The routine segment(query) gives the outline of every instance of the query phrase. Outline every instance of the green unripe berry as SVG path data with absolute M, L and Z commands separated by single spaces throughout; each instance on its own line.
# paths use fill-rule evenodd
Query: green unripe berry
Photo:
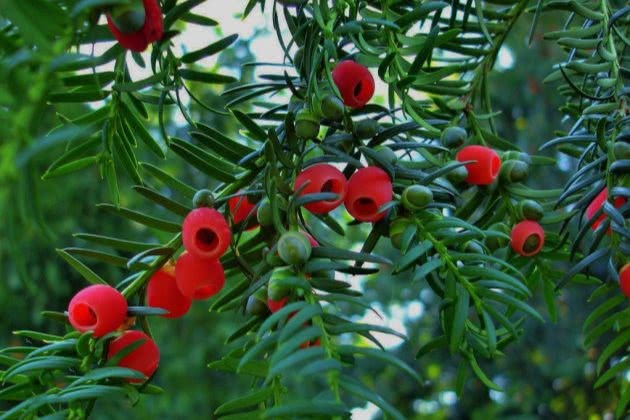
M 256 215 L 258 223 L 262 226 L 269 226 L 273 224 L 272 211 L 270 203 L 268 199 L 264 197 L 259 204 Z
M 453 184 L 455 185 L 459 184 L 463 182 L 467 179 L 468 175 L 468 171 L 465 166 L 460 166 L 450 171 L 446 174 L 446 178 Z
M 616 160 L 629 159 L 630 159 L 630 144 L 623 141 L 616 141 L 614 144 L 613 149 L 614 155 Z
M 263 315 L 268 313 L 268 308 L 266 304 L 267 294 L 266 288 L 261 288 L 248 298 L 246 305 L 246 312 L 251 315 Z
M 316 138 L 319 133 L 320 127 L 320 121 L 310 110 L 306 109 L 302 109 L 297 113 L 295 123 L 295 127 L 296 135 L 300 138 L 305 139 L 309 139 Z
M 447 127 L 442 133 L 440 140 L 443 146 L 449 148 L 457 148 L 463 145 L 467 138 L 467 134 L 466 130 L 460 127 L 456 126 Z
M 402 237 L 407 227 L 413 224 L 412 220 L 404 217 L 396 219 L 390 224 L 389 231 L 390 240 L 393 246 L 397 249 L 401 249 L 402 245 Z
M 144 26 L 146 15 L 143 3 L 141 0 L 135 0 L 132 4 L 115 6 L 110 9 L 109 14 L 114 24 L 119 31 L 123 33 L 130 33 L 138 31 Z
M 402 203 L 405 208 L 410 211 L 416 211 L 421 209 L 433 201 L 433 192 L 428 187 L 421 185 L 412 185 L 407 187 L 403 190 L 402 197 Z
M 492 251 L 507 246 L 509 241 L 507 238 L 490 236 L 487 236 L 484 240 L 485 245 Z M 488 230 L 493 231 L 499 232 L 509 236 L 511 231 L 509 227 L 503 223 L 495 223 L 488 228 Z
M 515 183 L 524 181 L 527 178 L 529 170 L 529 165 L 521 160 L 508 160 L 503 163 L 501 167 L 499 176 L 502 182 L 507 183 Z
M 206 207 L 213 207 L 215 202 L 213 192 L 207 189 L 201 189 L 196 192 L 194 196 L 192 201 L 195 208 Z
M 532 163 L 531 157 L 527 153 L 518 151 L 506 151 L 508 152 L 504 152 L 501 156 L 501 161 L 505 162 L 509 160 L 516 160 L 521 161 L 529 165 Z
M 537 202 L 533 200 L 527 199 L 520 202 L 518 206 L 518 212 L 519 216 L 526 220 L 538 221 L 543 218 L 544 214 L 544 210 L 542 206 Z
M 397 155 L 396 154 L 392 149 L 387 146 L 380 145 L 373 149 L 382 159 L 383 160 L 391 164 L 395 164 L 398 159 Z
M 278 253 L 281 259 L 286 263 L 292 265 L 304 264 L 310 258 L 312 250 L 310 242 L 304 235 L 299 232 L 293 231 L 288 231 L 281 236 L 278 242 Z
M 370 119 L 365 119 L 357 122 L 354 126 L 354 135 L 359 139 L 368 139 L 373 137 L 377 134 L 379 125 L 377 121 Z
M 539 237 L 536 235 L 530 235 L 525 241 L 523 245 L 523 249 L 526 253 L 530 253 L 534 251 L 538 248 L 540 241 Z
M 342 100 L 337 97 L 333 95 L 326 95 L 321 102 L 321 112 L 324 118 L 334 121 L 339 121 L 343 119 L 345 110 L 345 107 Z
M 285 284 L 283 280 L 295 276 L 295 272 L 289 267 L 280 267 L 273 270 L 267 286 L 267 297 L 272 300 L 279 300 L 286 296 L 290 293 L 290 288 Z

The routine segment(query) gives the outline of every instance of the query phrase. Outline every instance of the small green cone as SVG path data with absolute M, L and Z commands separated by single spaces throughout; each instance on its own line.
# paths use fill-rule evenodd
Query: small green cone
M 538 221 L 542 219 L 544 215 L 544 210 L 542 206 L 537 202 L 530 199 L 526 199 L 519 202 L 517 210 L 520 217 L 525 220 L 529 220 Z
M 211 190 L 205 189 L 201 189 L 196 192 L 194 196 L 192 201 L 195 208 L 206 207 L 213 207 L 215 202 L 214 196 Z
M 492 251 L 502 248 L 508 245 L 509 240 L 505 238 L 488 236 L 484 240 L 485 245 Z M 509 236 L 511 230 L 506 224 L 502 223 L 495 223 L 488 228 L 488 230 L 499 232 L 503 233 Z
M 508 160 L 503 163 L 501 167 L 499 176 L 502 182 L 508 184 L 521 182 L 527 179 L 529 170 L 529 165 L 521 160 Z
M 379 125 L 377 121 L 370 119 L 365 119 L 357 122 L 354 127 L 354 133 L 357 138 L 362 140 L 371 138 L 375 136 L 378 132 Z
M 118 5 L 111 8 L 109 12 L 109 16 L 118 30 L 123 33 L 131 33 L 139 31 L 144 25 L 146 16 L 144 6 L 142 0 L 134 0 L 130 5 Z
M 402 197 L 402 203 L 405 208 L 410 211 L 416 211 L 421 209 L 433 201 L 433 192 L 428 187 L 421 185 L 412 185 L 407 187 L 403 190 Z
M 342 100 L 337 97 L 333 95 L 327 95 L 322 99 L 321 106 L 321 112 L 323 117 L 329 120 L 334 121 L 339 121 L 343 119 L 345 111 L 345 107 Z
M 278 241 L 278 253 L 281 259 L 286 263 L 292 265 L 297 265 L 305 263 L 310 257 L 312 250 L 309 240 L 301 233 L 294 231 L 290 231 L 283 234 Z
M 453 149 L 462 146 L 465 142 L 467 138 L 467 134 L 466 130 L 460 127 L 456 126 L 450 126 L 445 129 L 442 133 L 440 140 L 443 146 L 449 148 Z
M 319 133 L 320 125 L 319 119 L 308 109 L 303 109 L 298 112 L 296 116 L 295 125 L 296 135 L 300 138 L 305 139 L 309 139 L 316 138 Z

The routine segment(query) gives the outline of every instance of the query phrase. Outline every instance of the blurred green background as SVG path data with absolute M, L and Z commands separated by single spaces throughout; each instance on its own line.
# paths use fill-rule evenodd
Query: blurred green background
M 462 397 L 458 398 L 453 391 L 458 362 L 445 353 L 435 352 L 417 361 L 413 357 L 417 349 L 438 331 L 436 297 L 422 284 L 410 285 L 407 278 L 386 273 L 359 281 L 366 290 L 366 296 L 383 314 L 387 325 L 408 333 L 409 342 L 389 342 L 389 349 L 420 371 L 428 382 L 420 389 L 399 372 L 373 364 L 360 365 L 355 373 L 374 386 L 409 418 L 450 418 L 473 419 L 506 418 L 602 418 L 614 409 L 614 398 L 605 388 L 593 392 L 595 348 L 587 352 L 581 345 L 581 325 L 593 306 L 586 303 L 587 288 L 573 285 L 562 291 L 558 323 L 529 321 L 525 326 L 526 336 L 510 346 L 504 358 L 493 365 L 482 365 L 493 381 L 504 387 L 506 393 L 489 392 L 477 380 L 468 380 Z M 80 245 L 71 233 L 86 232 L 120 236 L 138 240 L 151 239 L 151 233 L 120 222 L 114 216 L 96 209 L 95 203 L 108 202 L 107 190 L 95 169 L 85 170 L 81 176 L 69 176 L 47 181 L 39 180 L 47 165 L 63 151 L 61 146 L 36 156 L 27 165 L 17 165 L 14 159 L 0 159 L 0 213 L 5 221 L 0 226 L 0 308 L 0 347 L 21 344 L 10 332 L 19 329 L 34 329 L 61 332 L 59 324 L 52 324 L 39 314 L 43 310 L 64 310 L 70 296 L 83 285 L 82 279 L 53 251 L 57 247 Z M 205 368 L 207 362 L 219 358 L 235 345 L 225 345 L 225 340 L 245 319 L 243 315 L 208 313 L 209 302 L 200 302 L 185 318 L 174 320 L 154 319 L 152 327 L 163 357 L 155 382 L 167 391 L 163 395 L 143 398 L 134 408 L 124 401 L 99 401 L 92 417 L 113 419 L 182 418 L 211 418 L 212 411 L 221 403 L 237 395 L 249 385 L 247 378 L 210 371 Z M 526 18 L 515 27 L 499 57 L 497 69 L 491 80 L 492 97 L 496 110 L 503 112 L 497 118 L 499 132 L 531 154 L 560 127 L 561 116 L 556 109 L 562 104 L 555 88 L 541 84 L 553 65 L 562 60 L 562 52 L 553 43 L 541 41 L 543 32 L 556 29 L 557 16 L 549 15 L 539 25 L 532 45 L 526 44 L 530 23 Z M 548 167 L 530 174 L 529 185 L 540 188 L 559 188 L 572 168 L 570 162 L 561 160 L 556 168 Z M 240 73 L 238 64 L 253 59 L 249 42 L 243 39 L 221 55 L 220 64 Z M 172 156 L 168 160 L 155 163 L 187 180 L 196 187 L 207 187 L 209 183 Z M 131 180 L 123 178 L 121 202 L 126 207 L 141 209 L 159 216 L 161 211 L 130 190 Z M 238 128 L 233 121 L 207 112 L 193 104 L 192 112 L 202 120 L 224 132 L 236 133 Z M 91 267 L 106 279 L 122 279 L 126 271 L 96 264 Z M 195 92 L 211 105 L 221 107 L 219 92 L 203 87 Z M 44 131 L 58 123 L 52 110 L 44 109 L 38 122 Z M 4 135 L 2 153 L 24 147 L 16 138 Z M 369 418 L 375 410 L 367 407 L 354 413 L 357 419 Z M 395 251 L 381 243 L 377 252 L 396 258 Z M 85 109 L 69 106 L 63 111 L 68 115 L 80 115 Z M 543 315 L 547 313 L 541 296 L 535 296 L 535 305 Z M 358 238 L 366 233 L 357 228 L 350 235 Z M 241 80 L 252 79 L 252 74 L 244 73 Z M 359 319 L 367 314 L 356 313 Z

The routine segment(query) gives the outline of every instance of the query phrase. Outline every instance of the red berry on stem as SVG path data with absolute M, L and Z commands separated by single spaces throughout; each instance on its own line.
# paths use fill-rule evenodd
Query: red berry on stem
M 619 273 L 619 282 L 620 288 L 622 292 L 626 297 L 630 298 L 630 263 L 624 265 L 621 269 Z
M 542 227 L 537 221 L 525 220 L 514 226 L 511 232 L 511 248 L 517 253 L 523 256 L 532 256 L 537 254 L 542 248 L 544 244 L 544 231 Z
M 501 165 L 501 160 L 499 156 L 493 149 L 484 146 L 474 145 L 463 147 L 456 155 L 456 160 L 460 162 L 469 161 L 477 161 L 465 165 L 468 172 L 466 180 L 468 183 L 476 185 L 486 185 L 490 184 L 495 180 L 499 173 Z
M 353 108 L 361 108 L 370 100 L 374 93 L 375 87 L 375 83 L 373 77 L 368 69 L 364 66 L 353 61 L 344 61 L 337 64 L 332 72 L 332 77 L 335 84 L 339 90 L 343 100 L 344 104 Z
M 109 343 L 107 355 L 108 360 L 112 358 L 121 351 L 136 342 L 142 340 L 142 344 L 132 350 L 117 363 L 117 366 L 128 368 L 138 371 L 145 375 L 147 378 L 153 375 L 158 366 L 160 357 L 159 350 L 156 344 L 149 336 L 142 332 L 137 330 L 127 330 L 120 336 L 116 338 Z M 144 381 L 138 379 L 128 379 L 129 382 L 136 383 Z
M 385 216 L 386 212 L 378 212 L 379 208 L 392 200 L 393 192 L 392 183 L 387 173 L 383 170 L 374 166 L 370 166 L 356 171 L 351 177 L 348 182 L 345 200 L 345 206 L 348 212 L 356 219 L 363 222 L 375 222 L 381 219 Z
M 147 285 L 146 298 L 146 302 L 148 306 L 162 308 L 168 311 L 168 313 L 160 316 L 167 318 L 177 318 L 182 316 L 187 313 L 190 308 L 192 303 L 192 299 L 183 295 L 178 287 L 173 267 L 169 265 L 160 269 L 152 276 Z
M 199 258 L 190 253 L 185 252 L 181 254 L 176 263 L 175 274 L 177 286 L 183 296 L 196 300 L 204 300 L 216 294 L 223 288 L 225 281 L 225 274 L 222 265 L 218 259 L 211 260 Z
M 86 287 L 80 291 L 73 297 L 69 303 L 68 310 L 69 322 L 75 329 L 81 332 L 93 331 L 93 337 L 100 337 L 115 330 L 125 321 L 127 313 L 127 302 L 124 296 L 116 289 L 108 285 L 99 284 Z
M 144 25 L 139 30 L 132 32 L 124 32 L 117 27 L 109 12 L 107 15 L 107 24 L 110 30 L 121 46 L 127 49 L 138 52 L 144 51 L 150 43 L 160 40 L 163 35 L 163 21 L 162 12 L 158 0 L 143 0 L 145 16 Z
M 596 212 L 603 207 L 604 203 L 608 200 L 608 191 L 606 186 L 594 199 L 588 206 L 586 210 L 586 217 L 587 221 L 592 219 Z M 606 219 L 607 215 L 603 213 L 592 223 L 591 227 L 593 230 L 597 229 L 602 222 Z M 622 196 L 614 198 L 613 204 L 615 208 L 619 208 L 626 203 L 626 198 Z M 607 234 L 611 234 L 611 230 L 609 227 Z
M 238 224 L 248 219 L 253 221 L 256 217 L 256 213 L 255 211 L 256 205 L 248 200 L 247 194 L 233 197 L 228 200 L 228 205 L 234 224 Z M 248 227 L 248 230 L 253 229 L 257 226 L 255 225 Z
M 278 311 L 284 307 L 288 301 L 288 296 L 285 296 L 279 300 L 275 301 L 271 299 L 267 298 L 267 305 L 269 309 L 272 313 L 274 313 Z
M 205 207 L 192 210 L 185 218 L 182 227 L 182 238 L 184 246 L 188 252 L 199 258 L 212 259 L 218 259 L 227 249 L 230 243 L 231 231 L 224 217 L 215 209 Z
M 305 169 L 296 177 L 294 187 L 295 191 L 299 190 L 305 183 L 306 185 L 301 190 L 299 194 L 302 195 L 326 192 L 331 192 L 337 194 L 338 198 L 331 200 L 325 200 L 308 203 L 303 206 L 312 213 L 319 214 L 328 213 L 337 207 L 343 202 L 346 192 L 346 186 L 347 182 L 343 173 L 333 166 L 326 164 L 316 164 Z

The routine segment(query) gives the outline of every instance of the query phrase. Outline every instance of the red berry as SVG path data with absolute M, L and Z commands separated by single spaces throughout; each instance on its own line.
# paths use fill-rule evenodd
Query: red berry
M 630 298 L 630 263 L 624 265 L 621 269 L 619 273 L 619 282 L 620 288 L 622 292 L 626 297 Z
M 587 220 L 591 220 L 597 211 L 602 208 L 604 204 L 608 199 L 608 191 L 606 186 L 594 199 L 588 206 L 586 210 L 586 216 Z M 600 224 L 606 219 L 607 215 L 603 213 L 592 223 L 591 227 L 593 230 L 597 229 Z M 626 197 L 620 196 L 615 198 L 613 204 L 615 208 L 619 208 L 626 203 Z M 609 227 L 607 234 L 611 234 L 611 230 Z
M 514 251 L 523 256 L 532 256 L 540 252 L 544 244 L 544 231 L 542 227 L 537 221 L 525 220 L 514 226 L 511 232 L 511 246 Z
M 150 43 L 160 40 L 163 35 L 163 20 L 161 8 L 157 0 L 143 0 L 145 15 L 145 20 L 142 28 L 134 32 L 126 33 L 117 28 L 111 16 L 107 13 L 107 21 L 108 27 L 111 32 L 118 41 L 122 47 L 133 51 L 140 52 L 145 50 Z
M 288 296 L 285 296 L 279 300 L 275 301 L 271 299 L 267 298 L 267 305 L 269 309 L 272 313 L 274 313 L 278 311 L 284 307 L 288 301 Z
M 81 332 L 93 331 L 93 337 L 100 337 L 117 329 L 125 321 L 127 313 L 127 302 L 124 296 L 116 289 L 108 285 L 97 284 L 89 286 L 81 290 L 73 297 L 69 303 L 68 310 L 69 322 L 75 329 Z
M 392 200 L 393 192 L 392 183 L 387 173 L 383 170 L 374 166 L 370 166 L 356 171 L 351 177 L 348 182 L 347 191 L 345 198 L 345 206 L 348 212 L 356 219 L 363 222 L 375 222 L 381 219 L 385 216 L 386 212 L 378 212 L 379 208 Z
M 456 160 L 460 162 L 467 161 L 477 161 L 466 165 L 465 166 L 468 172 L 466 180 L 468 183 L 478 185 L 487 185 L 492 183 L 498 175 L 501 167 L 501 160 L 499 156 L 493 149 L 484 146 L 472 145 L 463 148 L 457 153 Z
M 374 93 L 375 87 L 375 83 L 373 77 L 368 69 L 364 66 L 353 61 L 344 61 L 337 64 L 332 72 L 332 77 L 335 84 L 339 90 L 345 105 L 355 108 L 361 108 L 370 100 Z
M 192 303 L 192 299 L 183 295 L 178 287 L 173 267 L 169 265 L 164 267 L 156 272 L 148 282 L 146 294 L 146 302 L 148 306 L 162 308 L 168 311 L 168 313 L 160 316 L 167 318 L 177 318 L 182 316 L 187 313 L 190 308 Z
M 225 276 L 222 264 L 218 259 L 211 260 L 199 258 L 189 253 L 185 252 L 180 255 L 177 261 L 175 271 L 176 282 L 181 294 L 194 300 L 204 300 L 216 294 L 223 288 L 225 281 Z
M 110 342 L 108 347 L 107 358 L 109 360 L 119 352 L 137 341 L 142 340 L 144 342 L 134 349 L 117 363 L 117 366 L 128 368 L 138 371 L 145 375 L 147 378 L 152 376 L 158 366 L 160 357 L 159 350 L 157 346 L 153 340 L 143 332 L 136 330 L 127 330 L 120 336 Z M 128 379 L 129 382 L 137 383 L 143 381 L 139 379 Z
M 313 213 L 318 214 L 328 213 L 337 207 L 343 202 L 346 191 L 346 179 L 342 172 L 333 166 L 326 164 L 316 164 L 305 169 L 296 177 L 294 187 L 295 192 L 305 184 L 308 184 L 301 189 L 299 194 L 302 195 L 326 192 L 331 192 L 338 195 L 337 199 L 307 203 L 304 207 Z
M 217 210 L 210 208 L 204 207 L 192 210 L 185 218 L 182 227 L 182 237 L 184 246 L 188 252 L 200 258 L 211 259 L 218 259 L 227 249 L 230 243 L 231 231 L 224 217 Z
M 234 224 L 238 224 L 244 221 L 249 218 L 250 221 L 256 220 L 256 210 L 255 212 L 256 205 L 253 203 L 251 203 L 246 195 L 241 195 L 233 197 L 228 200 L 228 205 Z M 248 230 L 253 229 L 258 225 L 251 225 Z

